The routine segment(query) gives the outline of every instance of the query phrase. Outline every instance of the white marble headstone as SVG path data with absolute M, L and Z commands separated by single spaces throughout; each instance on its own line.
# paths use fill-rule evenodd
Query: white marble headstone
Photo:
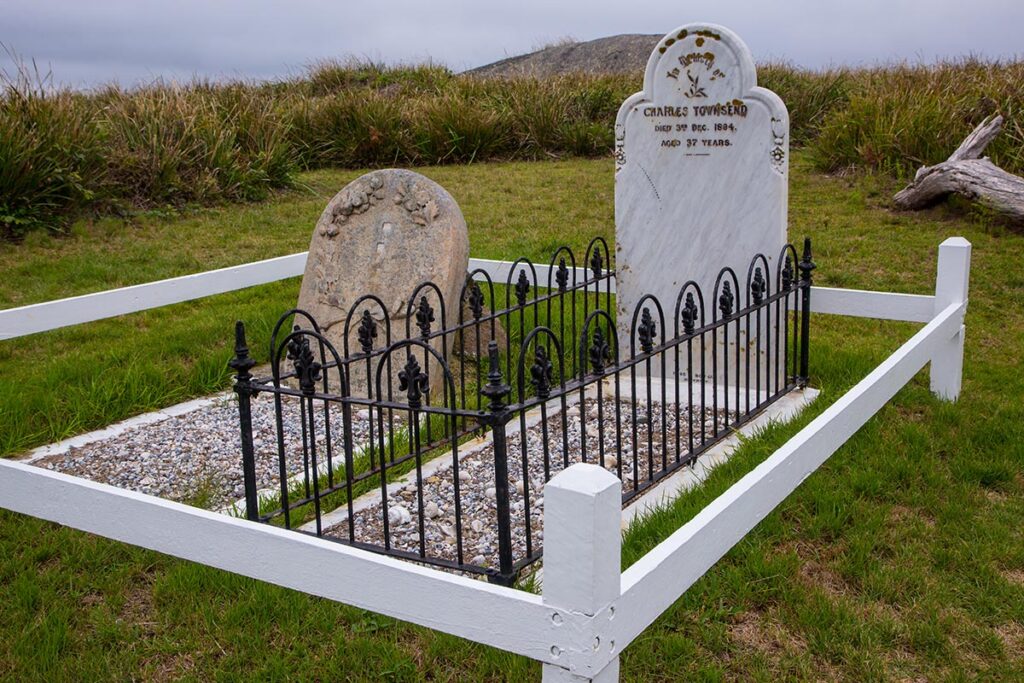
M 773 273 L 786 237 L 788 186 L 789 120 L 785 105 L 776 94 L 756 85 L 755 65 L 747 47 L 734 32 L 714 24 L 687 24 L 665 35 L 651 55 L 646 66 L 643 90 L 626 99 L 616 119 L 616 165 L 615 188 L 617 315 L 621 348 L 629 349 L 629 329 L 635 305 L 644 294 L 654 294 L 665 308 L 667 332 L 673 331 L 672 315 L 680 287 L 691 278 L 702 287 L 710 323 L 714 280 L 723 266 L 733 267 L 743 290 L 751 257 L 761 252 L 768 259 Z

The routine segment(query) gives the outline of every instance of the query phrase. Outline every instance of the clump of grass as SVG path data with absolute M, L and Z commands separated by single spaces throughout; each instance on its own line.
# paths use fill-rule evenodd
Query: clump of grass
M 466 162 L 491 158 L 509 153 L 512 135 L 503 122 L 500 113 L 491 108 L 474 106 L 474 102 L 450 90 L 441 96 L 420 100 L 411 112 L 410 121 L 412 152 L 420 163 L 435 164 Z
M 453 75 L 447 67 L 429 62 L 421 64 L 390 66 L 383 63 L 370 61 L 324 59 L 313 62 L 302 77 L 294 82 L 300 90 L 312 96 L 324 96 L 361 88 L 378 89 L 400 88 L 406 92 L 427 92 L 440 90 L 449 83 Z
M 0 236 L 7 239 L 18 238 L 34 228 L 62 229 L 67 215 L 92 201 L 103 182 L 102 140 L 99 130 L 90 116 L 84 98 L 66 91 L 48 91 L 48 80 L 23 68 L 12 77 L 4 77 L 0 84 L 3 92 L 0 98 Z
M 1024 96 L 1019 84 L 1024 81 L 1024 62 L 990 62 L 969 58 L 935 65 L 898 65 L 858 71 L 850 81 L 848 102 L 829 113 L 811 147 L 815 162 L 821 168 L 829 170 L 852 166 L 882 170 L 900 178 L 912 175 L 919 165 L 936 163 L 948 157 L 970 131 L 988 115 L 999 112 L 1006 118 L 1005 130 L 987 149 L 994 162 L 1013 172 L 1024 172 L 1024 122 L 1021 118 Z
M 276 112 L 272 101 L 257 96 L 252 89 L 243 86 L 215 87 L 198 84 L 186 87 L 160 83 L 134 93 L 110 87 L 96 99 L 102 106 L 98 114 L 105 135 L 108 172 L 113 194 L 136 205 L 165 204 L 263 198 L 271 188 L 287 185 L 294 167 L 288 137 L 289 123 Z
M 792 64 L 777 62 L 758 66 L 758 84 L 779 94 L 786 104 L 790 117 L 791 139 L 794 145 L 805 145 L 813 140 L 824 123 L 833 113 L 848 104 L 850 88 L 860 72 L 846 68 L 828 68 L 821 70 L 802 69 Z

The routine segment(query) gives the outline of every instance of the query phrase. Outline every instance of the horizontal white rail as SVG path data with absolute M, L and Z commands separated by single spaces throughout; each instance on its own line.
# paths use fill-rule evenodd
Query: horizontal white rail
M 569 611 L 542 604 L 541 596 L 439 571 L 288 530 L 236 518 L 14 462 L 0 459 L 0 507 L 285 587 L 370 610 L 543 661 L 550 661 L 552 641 L 562 642 L 567 647 L 586 647 L 579 641 L 587 620 Z
M 966 303 L 951 304 L 873 371 L 773 454 L 625 572 L 622 576 L 621 596 L 614 626 L 617 642 L 628 643 L 638 635 L 844 443 L 928 363 L 934 354 L 960 332 Z
M 302 274 L 306 258 L 306 252 L 252 263 L 58 300 L 0 311 L 0 339 L 8 339 L 155 308 L 278 281 Z
M 0 341 L 197 299 L 299 276 L 303 274 L 308 251 L 242 265 L 4 310 L 0 310 Z M 915 322 L 928 322 L 934 311 L 934 296 L 818 287 L 812 287 L 812 312 Z M 487 273 L 495 284 L 505 284 L 509 279 L 514 262 L 471 258 L 468 265 L 471 271 L 479 269 Z M 535 264 L 534 268 L 540 287 L 554 280 L 551 266 Z M 576 282 L 583 282 L 589 275 L 588 269 L 578 266 L 575 270 Z M 600 282 L 601 293 L 608 287 L 615 294 L 615 282 Z M 486 279 L 481 272 L 473 277 L 480 282 Z M 531 271 L 524 263 L 518 267 Z
M 823 287 L 812 287 L 811 302 L 811 312 L 822 314 L 832 314 L 888 320 L 926 323 L 930 321 L 935 313 L 935 296 Z

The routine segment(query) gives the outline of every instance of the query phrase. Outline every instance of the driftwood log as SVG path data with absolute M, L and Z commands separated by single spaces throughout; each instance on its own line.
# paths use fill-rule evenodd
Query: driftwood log
M 917 210 L 934 204 L 951 193 L 959 194 L 1015 221 L 1024 222 L 1024 178 L 1006 172 L 981 155 L 990 142 L 1000 132 L 1003 122 L 1001 114 L 987 118 L 969 135 L 946 161 L 933 166 L 921 167 L 910 184 L 894 196 L 894 201 L 897 208 L 905 210 Z

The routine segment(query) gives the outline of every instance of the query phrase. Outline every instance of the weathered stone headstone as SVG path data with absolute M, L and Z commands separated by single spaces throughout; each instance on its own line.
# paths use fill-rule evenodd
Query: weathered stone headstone
M 733 267 L 743 290 L 750 260 L 757 252 L 766 255 L 773 271 L 786 238 L 788 183 L 789 118 L 785 105 L 775 93 L 757 86 L 754 63 L 748 48 L 732 31 L 712 24 L 687 24 L 667 34 L 657 45 L 647 63 L 643 90 L 629 97 L 619 109 L 615 129 L 616 144 L 615 209 L 616 231 L 617 315 L 621 348 L 629 348 L 629 327 L 634 307 L 644 294 L 655 294 L 665 308 L 667 331 L 673 330 L 671 318 L 680 287 L 691 278 L 701 286 L 710 323 L 714 282 L 722 266 Z M 746 301 L 741 290 L 738 301 Z
M 347 185 L 326 205 L 313 234 L 297 307 L 310 312 L 341 355 L 345 353 L 344 327 L 347 314 L 358 298 L 369 293 L 381 297 L 390 315 L 392 343 L 406 338 L 409 299 L 416 287 L 427 280 L 439 286 L 444 298 L 446 322 L 449 326 L 458 320 L 460 294 L 468 268 L 468 231 L 458 204 L 444 188 L 420 174 L 400 168 L 370 172 Z M 350 355 L 361 351 L 358 335 L 361 311 L 368 310 L 377 327 L 373 345 L 377 350 L 385 344 L 384 314 L 373 304 L 357 313 L 350 324 L 348 347 Z M 350 373 L 351 394 L 365 396 L 367 391 L 365 363 L 357 363 Z M 436 294 L 429 290 L 422 291 L 435 313 L 431 331 L 440 330 L 441 313 Z M 432 387 L 441 387 L 440 367 L 432 363 L 429 373 Z M 394 376 L 405 361 L 405 352 L 396 353 L 392 362 Z M 409 323 L 412 337 L 419 336 L 414 305 Z M 433 346 L 441 353 L 440 339 Z M 454 341 L 449 334 L 449 349 Z

